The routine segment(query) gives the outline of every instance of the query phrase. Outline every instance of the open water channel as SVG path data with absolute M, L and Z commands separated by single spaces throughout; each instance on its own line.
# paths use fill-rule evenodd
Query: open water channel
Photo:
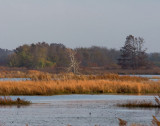
M 18 97 L 29 100 L 34 104 L 27 106 L 20 107 L 14 106 L 0 106 L 0 126 L 24 126 L 28 123 L 28 126 L 69 126 L 67 125 L 76 126 L 96 126 L 94 125 L 101 126 L 118 126 L 118 118 L 126 120 L 129 124 L 133 123 L 144 124 L 151 124 L 152 119 L 152 115 L 155 115 L 160 120 L 160 109 L 154 109 L 132 108 L 132 109 L 117 107 L 116 104 L 125 102 L 128 100 L 153 100 L 155 96 L 145 96 L 123 95 L 58 95 L 56 96 L 11 96 L 14 100 Z

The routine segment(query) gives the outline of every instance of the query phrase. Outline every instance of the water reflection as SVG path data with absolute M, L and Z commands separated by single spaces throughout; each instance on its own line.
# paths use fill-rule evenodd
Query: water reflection
M 160 108 L 155 108 L 155 116 L 158 117 L 160 116 Z
M 2 105 L 1 104 L 0 109 L 3 108 L 7 109 L 8 108 L 9 109 L 14 108 L 18 108 L 18 109 L 22 108 L 26 108 L 30 106 L 31 105 Z M 1 126 L 1 125 L 0 124 L 0 126 Z

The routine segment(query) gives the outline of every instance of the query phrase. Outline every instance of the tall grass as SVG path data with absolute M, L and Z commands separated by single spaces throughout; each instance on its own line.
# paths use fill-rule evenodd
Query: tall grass
M 119 122 L 119 126 L 148 126 L 150 125 L 146 125 L 136 124 L 127 125 L 128 122 L 125 120 L 118 118 Z M 153 123 L 149 126 L 156 126 L 160 126 L 160 122 L 155 116 L 152 116 L 153 118 L 151 123 Z
M 1 71 L 0 74 L 0 78 L 32 78 L 30 79 L 36 81 L 39 80 L 51 80 L 52 76 L 51 74 L 45 72 L 41 72 L 36 70 L 30 70 L 26 71 L 22 72 L 24 71 Z
M 32 78 L 30 79 L 35 81 L 39 80 L 43 80 L 46 81 L 54 79 L 55 80 L 98 80 L 102 79 L 109 80 L 113 80 L 130 81 L 138 81 L 136 82 L 144 81 L 148 81 L 148 78 L 138 77 L 134 76 L 130 77 L 132 76 L 120 76 L 117 74 L 107 73 L 109 74 L 92 75 L 76 75 L 72 73 L 68 73 L 52 74 L 44 72 L 42 72 L 35 70 L 29 70 L 24 72 L 22 71 L 4 71 L 0 72 L 0 78 Z
M 140 93 L 144 94 L 149 93 L 160 93 L 160 85 L 158 82 L 144 81 L 140 82 L 132 81 L 110 80 L 53 80 L 51 81 L 30 81 L 10 82 L 0 82 L 0 95 L 47 95 L 66 94 L 93 94 L 112 93 Z
M 52 79 L 53 78 L 56 80 L 113 80 L 128 81 L 134 81 L 138 82 L 143 81 L 147 81 L 150 79 L 143 77 L 130 76 L 124 75 L 126 76 L 121 76 L 117 74 L 113 74 L 111 73 L 107 74 L 95 75 L 78 75 L 71 73 L 62 73 L 60 74 L 56 74 L 52 75 Z
M 27 78 L 27 73 L 26 72 L 18 71 L 1 71 L 0 74 L 0 78 Z
M 135 100 L 137 101 L 128 101 L 127 103 L 121 104 L 117 104 L 117 106 L 124 107 L 134 108 L 135 107 L 150 108 L 160 108 L 160 95 L 157 96 L 159 97 L 154 97 L 155 102 L 143 100 L 141 101 Z
M 135 108 L 133 107 L 146 108 L 160 108 L 160 106 L 150 101 L 146 101 L 145 100 L 141 101 L 129 101 L 126 103 L 122 104 L 118 104 L 118 106 L 122 107 Z
M 48 81 L 52 80 L 52 76 L 50 74 L 46 73 L 43 73 L 39 74 L 34 74 L 29 76 L 29 78 L 33 81 Z

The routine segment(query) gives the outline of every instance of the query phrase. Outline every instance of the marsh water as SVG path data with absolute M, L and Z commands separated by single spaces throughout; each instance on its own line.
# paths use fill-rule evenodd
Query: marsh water
M 128 76 L 133 76 L 144 77 L 149 78 L 151 80 L 155 81 L 159 81 L 160 79 L 160 75 L 130 75 Z M 0 81 L 21 81 L 32 80 L 30 78 L 0 78 Z M 124 76 L 126 75 L 122 75 L 120 76 Z M 55 80 L 54 78 L 53 80 Z
M 160 118 L 160 113 L 159 109 L 154 109 L 134 108 L 130 109 L 126 108 L 117 107 L 116 104 L 125 102 L 128 100 L 153 100 L 155 96 L 146 96 L 126 95 L 59 95 L 55 96 L 11 96 L 14 100 L 18 97 L 29 100 L 34 104 L 27 106 L 4 106 L 0 106 L 0 125 L 9 126 L 24 126 L 27 124 L 30 126 L 65 126 L 69 125 L 74 126 L 93 126 L 97 125 L 104 126 L 118 126 L 118 118 L 120 118 L 128 121 L 129 124 L 133 123 L 144 124 L 151 124 L 152 119 L 152 115 L 154 115 L 158 118 Z
M 0 78 L 0 81 L 21 81 L 32 80 L 30 78 Z
M 148 78 L 153 81 L 159 81 L 160 79 L 160 75 L 129 75 L 132 76 L 144 77 Z
M 30 126 L 69 126 L 67 125 L 76 126 L 118 126 L 118 118 L 124 119 L 130 124 L 134 123 L 141 124 L 147 124 L 147 125 L 151 124 L 152 119 L 152 115 L 153 115 L 160 119 L 160 109 L 138 108 L 126 108 L 118 107 L 117 104 L 122 103 L 129 101 L 140 100 L 147 100 L 154 101 L 154 95 L 116 95 L 58 95 L 56 96 L 11 96 L 12 99 L 16 99 L 18 97 L 22 99 L 28 100 L 34 103 L 28 106 L 0 106 L 0 126 L 26 126 L 27 123 Z M 22 81 L 29 80 L 28 78 L 2 78 L 0 81 Z M 155 75 L 135 75 L 140 76 L 152 78 Z M 153 79 L 153 81 L 158 81 L 158 79 Z M 156 77 L 160 77 L 160 75 L 156 75 Z

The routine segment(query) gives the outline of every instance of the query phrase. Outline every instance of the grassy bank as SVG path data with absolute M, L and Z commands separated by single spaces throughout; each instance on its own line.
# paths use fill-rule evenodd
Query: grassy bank
M 30 80 L 32 81 L 25 81 L 15 82 L 11 81 L 5 82 L 1 81 L 0 84 L 0 95 L 46 95 L 67 94 L 95 94 L 116 93 L 133 93 L 137 94 L 139 93 L 143 94 L 152 93 L 160 93 L 160 86 L 158 82 L 153 82 L 146 78 L 132 76 L 120 76 L 117 74 L 113 74 L 93 75 L 76 75 L 71 73 L 65 74 L 66 73 L 60 74 L 53 74 L 45 73 L 37 71 L 28 71 L 28 73 L 24 76 L 32 79 Z M 21 75 L 21 73 L 18 74 Z
M 9 96 L 3 96 L 5 97 L 0 97 L 0 105 L 28 105 L 32 103 L 29 101 L 27 101 L 23 99 L 17 98 L 16 100 L 12 100 Z
M 135 81 L 131 81 L 127 80 L 128 81 L 116 80 L 110 80 L 100 79 L 96 79 L 94 80 L 62 80 L 42 81 L 30 81 L 10 82 L 0 82 L 0 95 L 47 95 L 66 94 L 94 94 L 113 93 L 139 93 L 143 94 L 150 93 L 160 93 L 160 85 L 158 82 L 146 81 L 138 81 L 140 82 Z

